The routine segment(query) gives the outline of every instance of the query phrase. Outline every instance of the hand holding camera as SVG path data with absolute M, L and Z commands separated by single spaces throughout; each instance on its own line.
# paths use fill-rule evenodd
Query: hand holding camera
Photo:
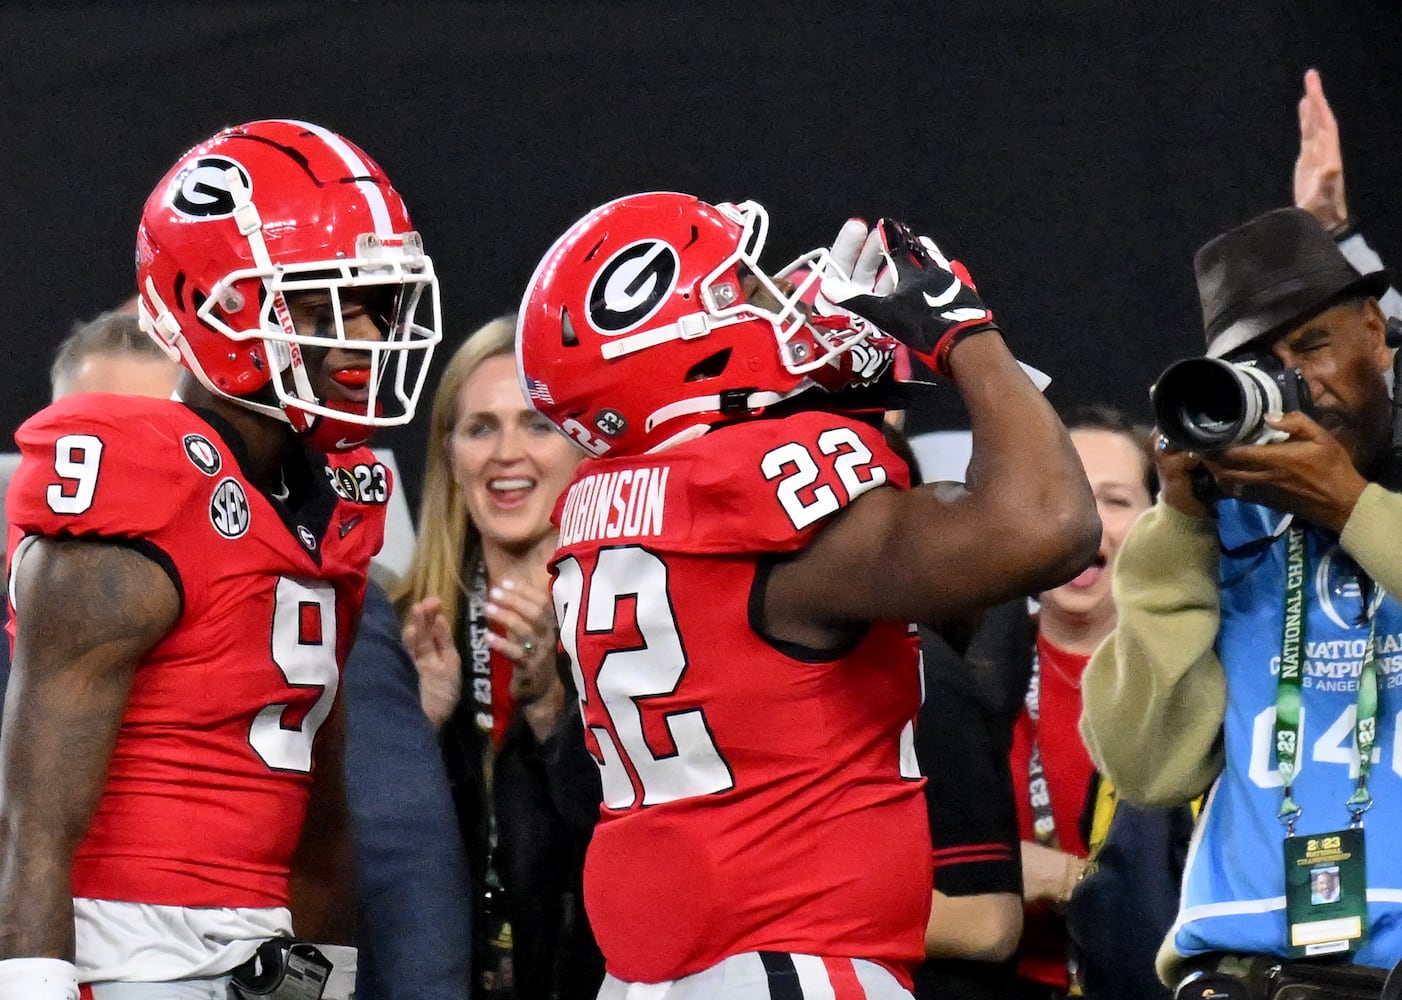
M 1328 431 L 1305 412 L 1294 411 L 1263 419 L 1263 428 L 1277 436 L 1269 445 L 1240 444 L 1200 453 L 1179 449 L 1160 432 L 1155 441 L 1155 455 L 1164 503 L 1192 517 L 1207 517 L 1210 502 L 1225 497 L 1264 505 L 1281 512 L 1294 514 L 1322 527 L 1340 532 L 1367 482 L 1356 469 L 1345 447 Z M 1204 490 L 1204 476 L 1211 476 Z

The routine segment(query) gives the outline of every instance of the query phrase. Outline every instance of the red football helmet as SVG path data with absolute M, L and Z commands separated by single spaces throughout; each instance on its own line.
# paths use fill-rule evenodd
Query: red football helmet
M 852 369 L 842 356 L 877 332 L 846 314 L 812 317 L 808 306 L 830 261 L 826 248 L 805 254 L 771 277 L 757 264 L 768 230 L 767 212 L 756 203 L 710 205 L 684 193 L 655 192 L 626 196 L 595 209 L 571 227 L 541 260 L 525 292 L 517 324 L 517 359 L 523 389 L 535 408 L 592 454 L 637 454 L 700 435 L 715 423 L 751 415 L 816 386 L 834 390 L 851 380 Z M 762 302 L 746 301 L 741 278 L 752 274 L 766 293 Z
M 292 120 L 267 120 L 226 129 L 185 154 L 153 191 L 144 208 L 137 236 L 138 311 L 143 328 L 210 391 L 263 414 L 286 420 L 311 445 L 330 452 L 363 445 L 375 427 L 403 424 L 412 418 L 441 327 L 436 277 L 402 201 L 379 166 L 350 141 L 319 126 Z M 364 353 L 364 366 L 355 366 L 352 378 L 368 386 L 365 403 L 319 399 L 310 381 L 304 350 L 331 347 Z M 383 340 L 347 339 L 342 313 L 342 289 L 387 288 L 385 315 L 375 315 Z M 297 329 L 289 312 L 287 297 L 312 290 L 327 294 L 335 322 L 311 331 Z M 428 326 L 416 318 L 426 296 L 432 314 Z

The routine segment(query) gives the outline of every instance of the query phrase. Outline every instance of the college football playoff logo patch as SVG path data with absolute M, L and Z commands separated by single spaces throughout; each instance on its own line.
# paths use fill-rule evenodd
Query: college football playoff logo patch
M 175 193 L 172 198 L 172 208 L 181 215 L 192 218 L 209 220 L 233 216 L 235 204 L 227 173 L 231 169 L 237 170 L 242 179 L 243 185 L 251 191 L 251 182 L 248 172 L 237 162 L 222 156 L 203 156 L 174 180 Z
M 332 474 L 332 482 L 335 492 L 344 499 L 354 502 L 361 502 L 361 496 L 355 475 L 347 468 L 336 468 Z
M 588 320 L 594 328 L 606 334 L 619 334 L 636 328 L 655 314 L 675 288 L 679 272 L 679 259 L 675 250 L 665 242 L 649 239 L 629 245 L 611 257 L 590 283 L 587 300 Z
M 217 449 L 207 438 L 198 434 L 186 434 L 182 440 L 185 453 L 191 462 L 203 473 L 208 476 L 215 476 L 222 467 L 222 459 Z
M 238 538 L 247 532 L 251 518 L 247 497 L 240 483 L 236 479 L 225 477 L 216 487 L 210 502 L 210 519 L 216 530 L 224 537 L 230 539 Z

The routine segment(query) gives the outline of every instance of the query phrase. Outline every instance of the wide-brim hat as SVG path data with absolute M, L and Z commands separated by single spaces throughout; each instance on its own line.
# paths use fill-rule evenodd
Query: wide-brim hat
M 1361 275 L 1345 258 L 1333 239 L 1307 211 L 1294 207 L 1272 210 L 1208 241 L 1195 253 L 1194 266 L 1209 358 L 1223 357 L 1257 340 L 1280 333 L 1327 307 L 1333 300 L 1352 294 L 1381 297 L 1390 286 L 1390 276 L 1385 269 Z

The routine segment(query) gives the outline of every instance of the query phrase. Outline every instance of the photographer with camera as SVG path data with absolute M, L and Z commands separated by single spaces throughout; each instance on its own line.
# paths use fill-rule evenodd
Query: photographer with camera
M 1159 974 L 1183 996 L 1270 997 L 1287 983 L 1313 984 L 1290 996 L 1377 997 L 1385 971 L 1402 956 L 1402 755 L 1396 739 L 1402 695 L 1402 558 L 1402 470 L 1392 396 L 1393 354 L 1377 299 L 1389 286 L 1385 272 L 1359 275 L 1310 213 L 1293 207 L 1267 213 L 1204 244 L 1194 261 L 1208 357 L 1169 368 L 1152 392 L 1160 429 L 1154 449 L 1163 491 L 1124 543 L 1113 574 L 1118 623 L 1084 672 L 1082 730 L 1093 759 L 1128 800 L 1150 804 L 1183 803 L 1216 782 L 1188 860 L 1179 916 L 1158 960 Z M 1336 867 L 1338 893 L 1311 893 L 1312 877 Z

